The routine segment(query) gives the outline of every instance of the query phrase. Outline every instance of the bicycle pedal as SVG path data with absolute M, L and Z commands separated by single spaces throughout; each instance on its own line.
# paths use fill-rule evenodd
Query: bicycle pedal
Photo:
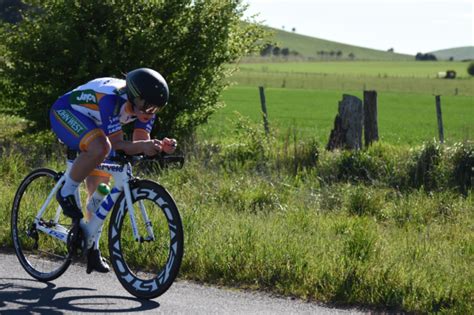
M 26 232 L 26 235 L 34 240 L 33 248 L 34 250 L 38 250 L 39 246 L 38 244 L 39 238 L 38 233 L 36 229 L 36 224 L 32 223 L 30 227 Z
M 69 254 L 73 257 L 78 258 L 82 257 L 84 255 L 83 240 L 83 233 L 81 228 L 80 227 L 79 220 L 73 220 L 73 224 L 68 234 L 67 241 L 67 245 Z

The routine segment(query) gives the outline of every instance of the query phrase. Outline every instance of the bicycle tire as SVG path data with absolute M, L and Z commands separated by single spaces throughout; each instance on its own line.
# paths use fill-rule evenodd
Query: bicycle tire
M 147 201 L 147 210 L 154 228 L 155 238 L 154 242 L 140 242 L 129 238 L 133 235 L 128 218 L 128 225 L 124 224 L 128 212 L 125 200 L 124 193 L 119 197 L 115 205 L 111 216 L 108 236 L 109 240 L 109 251 L 112 267 L 123 287 L 131 294 L 139 298 L 148 299 L 156 298 L 166 292 L 172 284 L 178 274 L 183 255 L 184 239 L 181 219 L 175 202 L 165 188 L 155 182 L 147 180 L 140 180 L 131 185 L 132 201 L 135 205 L 139 201 Z M 141 217 L 139 207 L 134 206 L 136 219 Z M 140 261 L 150 263 L 151 267 L 140 267 Z M 157 207 L 156 211 L 150 212 L 150 206 Z M 124 233 L 125 228 L 129 230 L 128 236 Z M 161 243 L 167 244 L 160 250 Z M 166 251 L 166 245 L 168 253 L 161 255 L 159 254 Z M 149 244 L 151 249 L 146 249 Z M 155 228 L 161 225 L 161 229 Z M 147 253 L 151 254 L 146 258 Z
M 24 178 L 17 191 L 13 202 L 11 220 L 11 235 L 16 255 L 20 263 L 27 273 L 36 279 L 45 282 L 53 280 L 62 275 L 67 269 L 71 263 L 66 244 L 38 230 L 33 226 L 34 220 L 39 208 L 46 199 L 47 196 L 58 180 L 58 173 L 48 168 L 41 168 L 33 171 Z M 43 218 L 50 216 L 58 206 L 54 197 L 44 214 Z M 41 185 L 40 179 L 44 179 L 46 184 Z M 45 266 L 55 266 L 50 269 Z

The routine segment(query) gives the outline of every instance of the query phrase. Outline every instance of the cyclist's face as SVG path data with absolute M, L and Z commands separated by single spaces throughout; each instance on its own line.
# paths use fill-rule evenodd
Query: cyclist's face
M 154 114 L 160 111 L 162 109 L 161 108 L 152 104 L 146 103 L 147 102 L 143 99 L 139 97 L 138 97 L 134 99 L 135 108 L 136 110 L 141 113 L 146 114 Z
M 146 123 L 152 119 L 154 115 L 154 113 L 152 110 L 151 112 L 143 111 L 135 102 L 135 106 L 132 107 L 133 109 L 134 114 L 140 122 Z

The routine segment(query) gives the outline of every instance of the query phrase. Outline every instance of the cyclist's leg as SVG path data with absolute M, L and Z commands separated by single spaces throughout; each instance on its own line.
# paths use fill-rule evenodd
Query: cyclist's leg
M 82 151 L 74 162 L 65 184 L 58 194 L 57 197 L 66 215 L 76 218 L 82 218 L 82 213 L 77 204 L 74 197 L 74 193 L 78 186 L 86 177 L 104 158 L 110 150 L 111 145 L 104 133 L 95 123 L 92 119 L 74 110 L 69 103 L 67 95 L 57 101 L 53 106 L 50 112 L 50 117 L 52 128 L 56 134 L 68 147 Z
M 106 172 L 100 170 L 94 169 L 87 177 L 85 181 L 87 192 L 87 202 L 88 202 L 93 194 L 97 189 L 97 188 L 101 183 L 108 184 L 110 180 L 111 175 Z M 86 213 L 86 220 L 90 220 L 92 215 L 93 214 L 88 211 Z
M 98 128 L 92 119 L 73 109 L 68 101 L 68 97 L 66 96 L 59 99 L 53 106 L 50 113 L 51 124 L 53 130 L 57 135 L 68 147 L 80 151 L 79 155 L 74 161 L 69 174 L 69 178 L 65 182 L 80 183 L 102 162 L 109 152 L 111 148 L 111 144 L 102 129 Z M 83 217 L 81 209 L 78 207 L 73 193 L 67 196 L 61 196 L 61 189 L 58 193 L 57 198 L 61 205 L 65 214 L 78 219 Z M 88 253 L 88 261 L 87 272 L 90 273 L 93 269 L 102 272 L 108 272 L 110 267 L 103 261 L 99 251 L 95 249 L 91 249 Z M 66 212 L 69 206 L 69 213 Z
M 108 272 L 110 268 L 107 263 L 102 257 L 99 248 L 100 237 L 101 237 L 103 226 L 103 221 L 100 219 L 101 223 L 99 229 L 93 237 L 93 243 L 89 249 L 88 254 L 87 273 L 93 272 L 93 270 L 104 273 L 104 272 Z M 111 176 L 107 173 L 96 169 L 92 171 L 86 179 L 86 185 L 88 193 L 88 199 L 90 199 L 92 195 L 95 191 L 100 183 L 108 184 L 109 180 Z M 89 222 L 92 220 L 98 220 L 98 218 L 91 212 L 87 210 L 86 213 L 86 217 Z
M 85 135 L 81 141 L 80 148 L 81 152 L 74 162 L 70 171 L 70 175 L 73 180 L 79 181 L 83 181 L 105 158 L 110 150 L 111 146 L 110 142 L 101 129 L 96 128 Z

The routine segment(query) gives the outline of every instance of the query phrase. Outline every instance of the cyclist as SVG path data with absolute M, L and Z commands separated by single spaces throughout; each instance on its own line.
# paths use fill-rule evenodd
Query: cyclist
M 65 215 L 74 219 L 83 219 L 83 214 L 76 201 L 75 194 L 80 183 L 85 179 L 89 198 L 100 183 L 108 183 L 110 175 L 95 168 L 113 151 L 121 150 L 130 155 L 143 153 L 150 156 L 155 155 L 159 152 L 174 153 L 177 143 L 175 139 L 164 138 L 163 140 L 151 139 L 150 135 L 155 119 L 155 114 L 162 110 L 167 103 L 169 95 L 168 87 L 164 78 L 156 71 L 146 68 L 139 68 L 128 73 L 125 79 L 109 78 L 99 78 L 82 85 L 60 97 L 53 105 L 50 111 L 50 119 L 53 131 L 69 148 L 81 151 L 72 166 L 64 184 L 55 197 L 62 208 Z M 99 247 L 100 232 L 95 237 L 94 242 L 88 250 L 87 274 L 94 270 L 101 272 L 108 272 L 110 268 L 100 254 Z M 132 141 L 124 140 L 121 126 L 134 121 Z M 94 214 L 87 213 L 90 220 L 97 219 Z

